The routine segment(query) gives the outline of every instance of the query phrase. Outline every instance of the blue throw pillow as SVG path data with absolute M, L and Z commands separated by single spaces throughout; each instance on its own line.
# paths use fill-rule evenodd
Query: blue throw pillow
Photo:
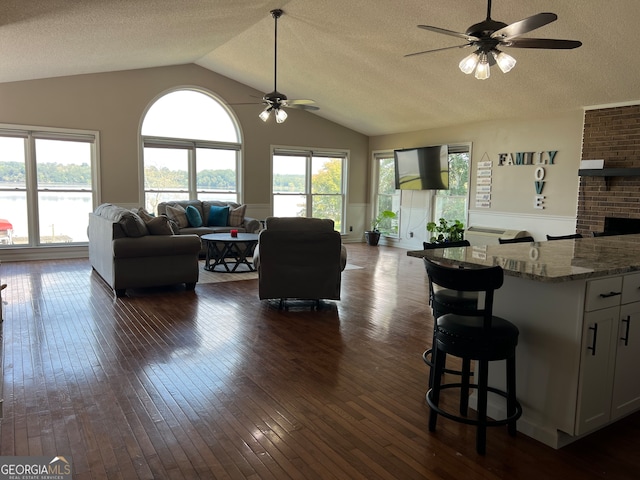
M 208 218 L 208 226 L 227 226 L 229 213 L 229 206 L 219 206 L 211 205 Z
M 198 209 L 191 205 L 186 207 L 186 214 L 188 222 L 191 227 L 200 227 L 203 225 L 203 221 Z

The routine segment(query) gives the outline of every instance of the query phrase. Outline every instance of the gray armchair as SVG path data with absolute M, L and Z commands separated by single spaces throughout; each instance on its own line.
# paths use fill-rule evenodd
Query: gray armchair
M 333 220 L 301 217 L 268 217 L 265 223 L 265 229 L 260 232 L 259 241 L 254 254 L 254 264 L 259 275 L 259 299 L 281 299 L 281 307 L 285 299 L 319 300 L 324 299 L 340 300 L 341 273 L 345 268 L 347 257 L 346 250 L 342 244 L 339 232 L 335 231 Z

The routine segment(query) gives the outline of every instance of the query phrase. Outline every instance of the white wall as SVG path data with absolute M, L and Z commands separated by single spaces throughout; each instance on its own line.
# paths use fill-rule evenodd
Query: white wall
M 370 152 L 426 145 L 472 143 L 472 162 L 470 192 L 469 225 L 522 230 L 526 230 L 537 240 L 545 240 L 547 234 L 557 234 L 574 233 L 579 182 L 578 172 L 581 154 L 583 111 L 577 110 L 547 117 L 512 119 L 454 126 L 448 128 L 370 137 Z M 410 200 L 403 200 L 401 212 L 402 216 L 401 238 L 397 240 L 387 239 L 385 243 L 412 249 L 419 248 L 427 238 L 426 221 L 421 224 L 417 219 L 428 217 L 430 210 L 430 196 L 428 192 L 415 192 Z M 498 166 L 498 160 L 501 153 L 536 152 L 557 150 L 554 165 L 510 165 Z M 477 164 L 489 160 L 492 165 L 490 208 L 476 208 Z M 541 167 L 544 175 L 543 182 L 544 208 L 535 208 L 534 199 L 536 195 L 535 178 L 536 170 Z M 405 218 L 410 218 L 408 225 L 404 225 Z M 409 237 L 409 231 L 414 231 L 414 237 Z

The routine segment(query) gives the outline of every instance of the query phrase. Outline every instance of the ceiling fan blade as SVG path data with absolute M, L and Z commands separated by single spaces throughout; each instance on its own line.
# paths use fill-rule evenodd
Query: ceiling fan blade
M 574 40 L 550 39 L 528 38 L 522 38 L 518 39 L 509 40 L 504 43 L 504 47 L 517 48 L 551 49 L 573 49 L 581 46 L 582 42 Z
M 441 48 L 424 51 L 417 52 L 409 54 L 404 55 L 404 57 L 409 57 L 423 54 L 436 52 L 446 50 L 464 48 L 472 45 L 472 43 L 467 43 L 469 44 L 466 44 L 455 46 Z
M 437 27 L 426 25 L 418 25 L 418 29 L 419 28 L 438 33 L 465 39 L 471 42 L 479 40 L 477 37 L 469 35 L 465 33 L 457 32 Z
M 315 103 L 315 101 L 314 100 L 306 99 L 296 99 L 294 100 L 286 100 L 286 102 L 285 102 L 288 106 L 297 105 L 309 105 Z
M 314 105 L 305 104 L 301 104 L 297 103 L 291 104 L 287 101 L 283 106 L 287 108 L 302 109 L 300 110 L 315 111 L 320 109 L 320 108 Z
M 502 28 L 491 34 L 491 37 L 495 39 L 508 39 L 516 37 L 537 29 L 554 21 L 558 18 L 556 14 L 552 13 L 539 13 L 539 14 L 531 16 Z

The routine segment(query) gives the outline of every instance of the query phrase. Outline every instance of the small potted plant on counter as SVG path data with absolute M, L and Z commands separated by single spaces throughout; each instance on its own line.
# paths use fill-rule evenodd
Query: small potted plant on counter
M 430 222 L 427 225 L 427 231 L 431 234 L 430 243 L 441 243 L 459 241 L 464 240 L 464 224 L 458 220 L 455 220 L 450 223 L 444 218 L 440 218 L 438 223 Z
M 371 230 L 365 232 L 365 238 L 368 245 L 373 246 L 377 246 L 382 232 L 380 230 L 381 226 L 385 220 L 389 220 L 389 229 L 391 231 L 390 220 L 395 219 L 398 215 L 394 212 L 389 210 L 385 210 L 380 212 L 376 218 L 372 222 L 371 226 Z

